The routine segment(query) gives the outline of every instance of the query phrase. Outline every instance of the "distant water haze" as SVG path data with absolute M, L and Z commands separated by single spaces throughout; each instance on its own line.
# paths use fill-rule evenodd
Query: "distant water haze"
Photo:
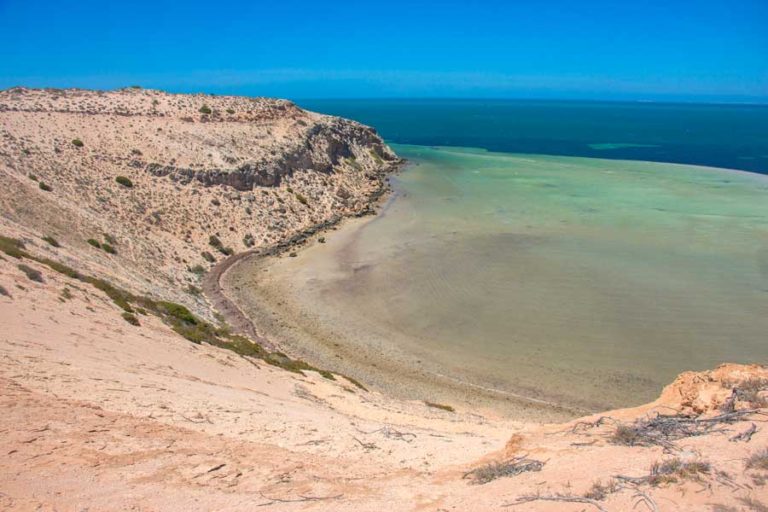
M 269 280 L 299 313 L 295 317 L 351 351 L 378 353 L 422 373 L 589 411 L 648 402 L 681 370 L 710 368 L 721 362 L 766 362 L 768 355 L 768 176 L 695 166 L 583 158 L 491 153 L 479 149 L 398 145 L 393 148 L 413 165 L 394 181 L 397 195 L 379 218 L 328 235 L 328 243 L 275 263 Z

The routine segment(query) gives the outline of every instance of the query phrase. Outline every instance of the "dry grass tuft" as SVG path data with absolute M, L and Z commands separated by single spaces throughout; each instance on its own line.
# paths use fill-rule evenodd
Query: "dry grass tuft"
M 494 462 L 477 468 L 465 474 L 464 478 L 471 477 L 474 484 L 480 485 L 488 483 L 499 478 L 510 477 L 526 472 L 538 472 L 543 468 L 544 462 L 523 457 L 519 457 L 506 462 Z
M 746 468 L 749 469 L 765 470 L 768 471 L 768 447 L 753 454 L 747 459 L 746 464 Z
M 754 498 L 750 497 L 741 497 L 737 499 L 750 510 L 754 512 L 768 512 L 768 506 L 762 502 Z
M 657 462 L 652 465 L 647 481 L 650 485 L 655 486 L 671 483 L 675 483 L 684 480 L 701 480 L 702 475 L 709 475 L 711 472 L 711 465 L 707 462 L 700 461 L 686 462 L 678 458 L 674 458 L 663 462 Z
M 583 496 L 588 499 L 599 501 L 604 500 L 608 495 L 617 491 L 619 487 L 616 481 L 612 480 L 605 484 L 598 480 L 599 481 L 594 482 L 592 486 Z

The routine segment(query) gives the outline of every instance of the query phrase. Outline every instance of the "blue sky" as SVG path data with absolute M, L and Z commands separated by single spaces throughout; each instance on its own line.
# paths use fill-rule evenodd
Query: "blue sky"
M 625 1 L 617 0 L 495 1 L 477 2 L 446 0 L 441 2 L 399 1 L 377 2 L 274 0 L 268 2 L 236 0 L 170 2 L 163 0 L 122 2 L 84 0 L 70 1 L 0 0 L 0 88 L 18 85 L 63 87 L 114 88 L 133 84 L 182 92 L 232 93 L 297 98 L 350 97 L 507 97 L 735 101 L 768 102 L 768 0 L 709 0 Z

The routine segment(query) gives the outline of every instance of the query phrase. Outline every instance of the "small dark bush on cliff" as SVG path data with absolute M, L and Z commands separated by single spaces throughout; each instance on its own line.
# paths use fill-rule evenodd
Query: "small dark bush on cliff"
M 121 185 L 127 188 L 131 188 L 134 186 L 133 185 L 132 181 L 128 178 L 124 176 L 119 176 L 117 177 L 116 178 L 116 182 Z
M 43 182 L 39 182 L 39 188 L 42 190 L 47 192 L 52 191 L 52 188 L 50 186 Z
M 211 108 L 206 105 L 203 105 L 199 110 L 200 113 L 205 114 L 207 115 L 212 113 L 212 112 Z
M 43 281 L 42 273 L 39 271 L 28 266 L 24 264 L 19 264 L 18 267 L 30 280 L 42 283 Z
M 57 248 L 61 247 L 59 242 L 54 238 L 51 236 L 44 236 L 46 237 L 41 238 L 52 246 Z
M 209 244 L 213 247 L 218 249 L 218 248 L 222 247 L 222 243 L 219 238 L 215 235 L 210 235 L 209 238 Z
M 136 326 L 137 326 L 141 325 L 138 319 L 134 314 L 126 312 L 122 312 L 122 318 L 126 320 L 129 324 Z
M 79 148 L 84 146 L 84 143 L 79 139 L 77 138 L 72 140 L 72 143 L 74 146 Z

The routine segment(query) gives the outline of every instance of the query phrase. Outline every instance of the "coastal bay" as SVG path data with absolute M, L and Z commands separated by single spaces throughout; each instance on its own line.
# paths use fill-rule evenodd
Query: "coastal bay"
M 554 420 L 603 409 L 638 405 L 657 395 L 664 383 L 681 371 L 706 368 L 722 361 L 755 362 L 768 356 L 762 340 L 768 321 L 762 313 L 768 305 L 767 241 L 768 178 L 755 174 L 689 165 L 493 153 L 475 149 L 393 145 L 412 165 L 392 182 L 396 193 L 376 218 L 351 220 L 296 256 L 254 261 L 241 265 L 226 278 L 240 289 L 236 300 L 265 335 L 289 351 L 405 398 L 464 404 L 478 403 L 521 419 Z

